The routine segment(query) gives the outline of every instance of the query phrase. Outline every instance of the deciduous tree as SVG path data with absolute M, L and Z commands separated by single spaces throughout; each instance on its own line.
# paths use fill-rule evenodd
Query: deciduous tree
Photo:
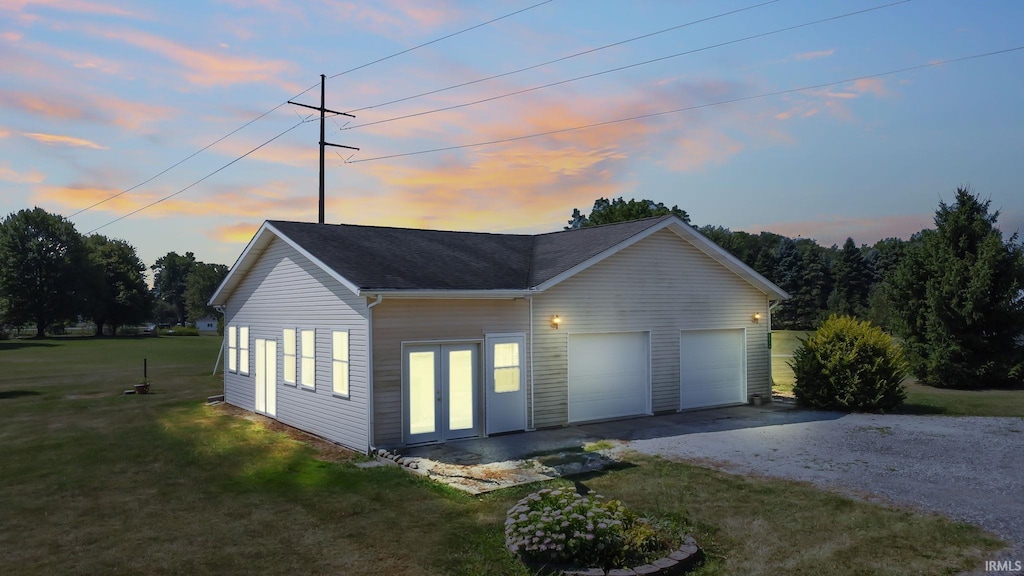
M 157 260 L 151 269 L 155 271 L 154 280 L 154 291 L 157 297 L 175 307 L 178 323 L 184 324 L 186 320 L 185 294 L 188 277 L 196 265 L 196 260 L 193 252 L 186 252 L 184 256 L 172 251 Z
M 215 317 L 219 314 L 214 308 L 207 305 L 214 292 L 226 276 L 228 272 L 228 267 L 221 264 L 210 264 L 198 262 L 187 279 L 185 295 L 187 320 L 194 322 L 205 317 Z
M 657 203 L 646 199 L 626 201 L 621 197 L 610 200 L 602 197 L 596 200 L 589 215 L 585 217 L 579 209 L 575 209 L 565 229 L 576 229 L 605 224 L 635 220 L 672 214 L 677 216 L 688 224 L 690 220 L 688 213 L 677 206 L 667 207 L 662 203 Z
M 4 294 L 7 302 L 4 312 L 7 322 L 14 325 L 35 324 L 38 338 L 56 322 L 72 319 L 77 311 L 87 259 L 82 237 L 67 219 L 37 207 L 10 214 L 0 225 L 0 293 Z

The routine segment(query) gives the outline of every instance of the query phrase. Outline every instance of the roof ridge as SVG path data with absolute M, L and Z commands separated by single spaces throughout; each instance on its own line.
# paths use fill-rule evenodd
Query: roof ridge
M 532 277 L 536 255 L 537 235 L 532 235 L 530 242 L 530 258 L 529 256 L 525 285 L 527 290 L 533 288 L 533 277 Z
M 523 237 L 533 237 L 533 234 L 521 234 L 457 230 L 443 230 L 427 228 L 418 228 L 395 226 L 371 225 L 346 223 L 328 224 L 322 224 L 311 222 L 306 222 L 283 220 L 267 220 L 271 223 L 279 223 L 318 226 L 324 225 L 329 226 L 357 228 L 368 228 L 388 230 L 402 230 L 416 232 L 430 232 L 454 234 L 479 235 L 522 238 Z

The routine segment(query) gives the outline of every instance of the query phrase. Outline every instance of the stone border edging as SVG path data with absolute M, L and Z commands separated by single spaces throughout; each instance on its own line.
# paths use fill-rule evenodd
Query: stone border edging
M 582 569 L 578 568 L 562 568 L 548 564 L 525 562 L 530 568 L 545 574 L 552 574 L 566 576 L 679 576 L 693 570 L 704 558 L 703 552 L 692 536 L 686 535 L 681 546 L 666 557 L 634 568 L 617 568 L 606 571 L 601 568 L 595 567 Z

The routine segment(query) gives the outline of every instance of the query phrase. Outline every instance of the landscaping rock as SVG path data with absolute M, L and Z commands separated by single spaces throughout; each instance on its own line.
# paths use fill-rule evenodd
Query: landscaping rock
M 604 570 L 600 568 L 592 567 L 593 568 L 574 570 L 564 571 L 562 572 L 563 576 L 605 576 L 606 574 Z
M 652 565 L 659 569 L 666 569 L 674 567 L 680 563 L 676 560 L 671 558 L 663 558 L 652 562 Z
M 617 569 L 613 569 L 607 572 L 607 576 L 637 576 L 637 572 L 631 569 L 627 568 L 621 568 Z
M 660 572 L 660 568 L 650 564 L 646 564 L 633 568 L 633 572 L 639 576 L 644 576 L 648 575 L 657 574 Z

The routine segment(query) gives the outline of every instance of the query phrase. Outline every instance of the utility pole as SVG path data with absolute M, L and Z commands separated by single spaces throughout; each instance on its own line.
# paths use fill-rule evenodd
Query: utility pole
M 325 146 L 330 146 L 349 149 L 358 151 L 359 148 L 331 143 L 325 141 L 325 113 L 330 112 L 333 114 L 354 118 L 353 115 L 328 109 L 325 108 L 325 75 L 321 73 L 321 91 L 320 106 L 318 107 L 299 103 L 289 100 L 288 103 L 319 111 L 320 115 L 319 165 L 319 224 L 325 224 L 325 170 L 324 166 Z

